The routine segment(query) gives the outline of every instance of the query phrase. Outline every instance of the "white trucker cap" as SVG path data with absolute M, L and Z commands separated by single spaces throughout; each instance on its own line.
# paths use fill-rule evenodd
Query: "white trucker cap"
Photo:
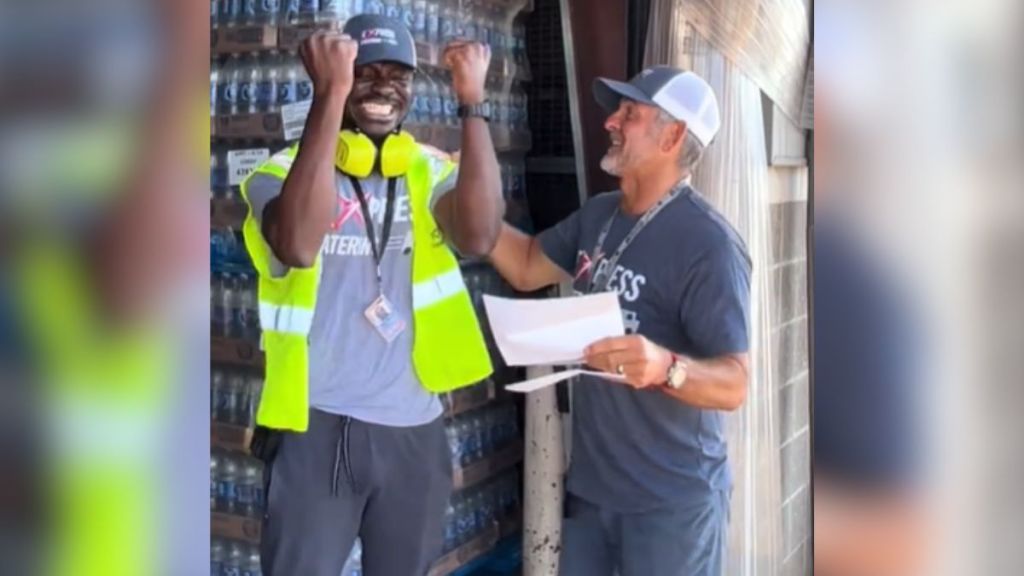
M 719 130 L 721 125 L 718 103 L 711 86 L 695 73 L 666 66 L 657 66 L 643 70 L 627 83 L 600 77 L 593 82 L 593 93 L 596 101 L 610 113 L 617 109 L 621 99 L 625 98 L 649 105 L 660 107 L 677 120 L 685 123 L 689 131 L 705 146 L 709 145 Z

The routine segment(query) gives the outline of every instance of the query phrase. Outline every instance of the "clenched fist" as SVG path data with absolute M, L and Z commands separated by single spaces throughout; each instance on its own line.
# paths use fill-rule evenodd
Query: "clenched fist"
M 299 52 L 305 67 L 313 83 L 315 92 L 319 94 L 333 94 L 346 98 L 352 90 L 354 72 L 354 62 L 357 56 L 358 44 L 348 36 L 335 30 L 319 30 L 302 42 Z
M 456 41 L 448 45 L 443 52 L 442 59 L 446 67 L 451 71 L 452 77 L 453 89 L 460 103 L 469 105 L 482 103 L 485 99 L 485 88 L 486 76 L 490 61 L 491 53 L 490 47 L 484 44 L 476 42 Z

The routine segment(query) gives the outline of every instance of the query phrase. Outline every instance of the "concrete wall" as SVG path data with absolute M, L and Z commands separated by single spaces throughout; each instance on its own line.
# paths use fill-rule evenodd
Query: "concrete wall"
M 807 168 L 773 168 L 769 170 L 772 196 L 771 216 L 772 327 L 772 349 L 774 360 L 774 382 L 777 389 L 782 492 L 783 558 L 782 576 L 803 576 L 811 573 L 809 539 L 811 529 L 810 466 L 808 315 L 806 227 L 807 221 Z

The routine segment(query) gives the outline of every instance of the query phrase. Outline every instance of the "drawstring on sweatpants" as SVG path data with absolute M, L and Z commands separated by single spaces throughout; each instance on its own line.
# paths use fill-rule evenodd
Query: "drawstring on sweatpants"
M 349 451 L 349 433 L 351 422 L 351 418 L 347 417 L 342 418 L 343 423 L 341 432 L 337 440 L 336 445 L 335 457 L 333 465 L 332 486 L 331 492 L 332 496 L 337 497 L 338 493 L 338 484 L 342 459 L 344 462 L 347 476 L 350 484 L 354 484 L 354 479 L 352 473 L 351 461 Z

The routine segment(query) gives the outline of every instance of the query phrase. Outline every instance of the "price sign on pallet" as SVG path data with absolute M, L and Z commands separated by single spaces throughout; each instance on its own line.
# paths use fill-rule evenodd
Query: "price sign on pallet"
M 228 152 L 227 157 L 229 180 L 229 186 L 235 186 L 240 185 L 244 179 L 270 157 L 270 150 L 266 148 L 255 149 L 233 150 Z

